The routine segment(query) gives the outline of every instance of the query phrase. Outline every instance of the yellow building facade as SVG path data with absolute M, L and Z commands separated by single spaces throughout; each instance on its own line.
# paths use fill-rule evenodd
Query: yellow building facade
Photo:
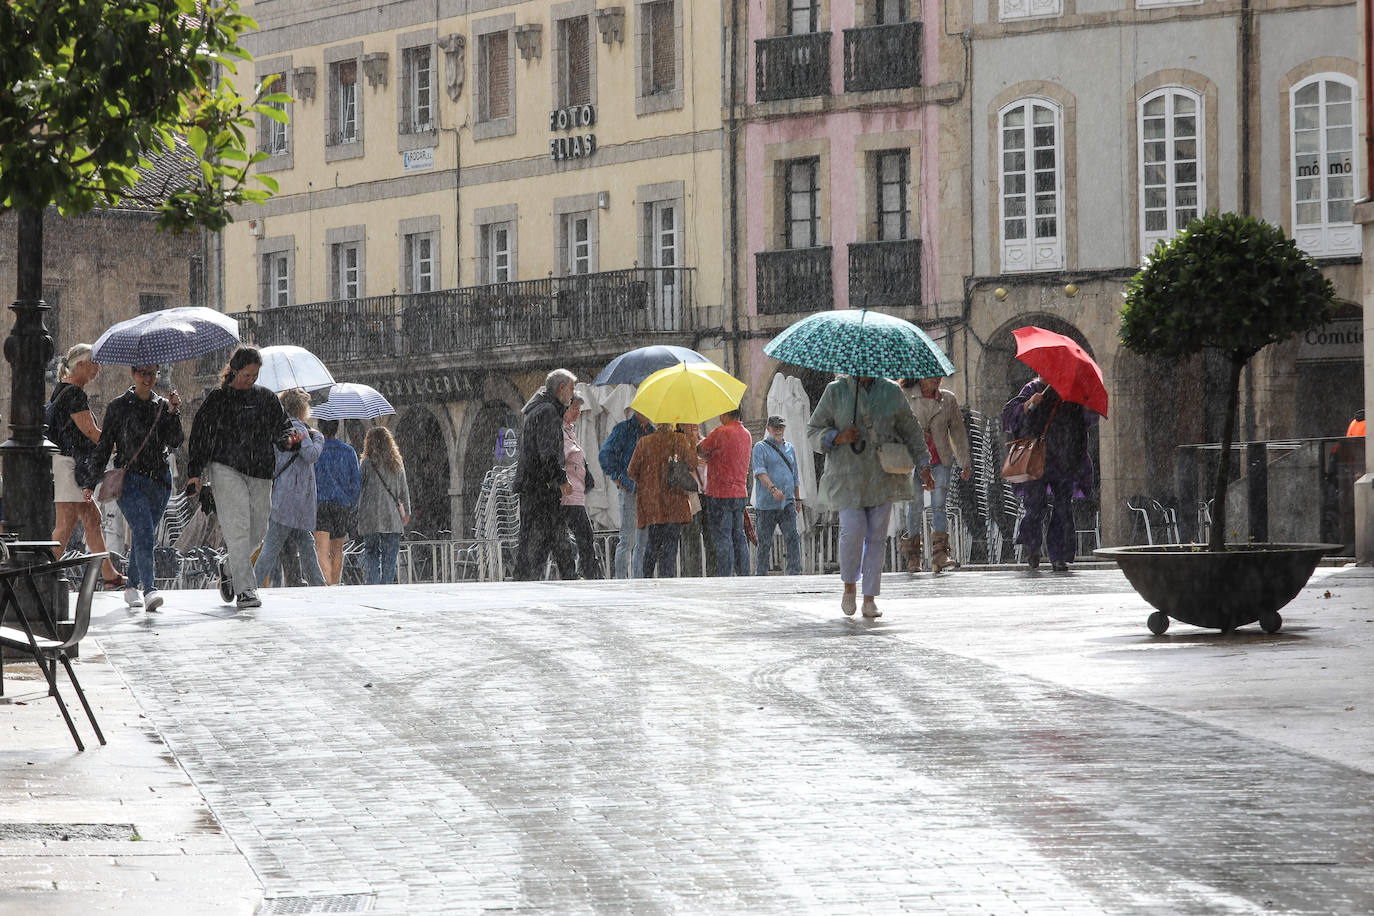
M 243 209 L 222 235 L 223 301 L 253 343 L 305 345 L 327 362 L 337 379 L 372 384 L 398 407 L 392 424 L 418 496 L 415 528 L 465 534 L 480 483 L 519 420 L 519 409 L 550 369 L 565 365 L 587 381 L 615 354 L 649 343 L 676 343 L 719 356 L 725 324 L 725 220 L 720 201 L 726 163 L 719 5 L 673 0 L 633 0 L 600 9 L 596 0 L 331 5 L 329 16 L 305 0 L 260 0 L 246 8 L 261 28 L 245 40 L 255 59 L 236 76 L 245 90 L 270 78 L 291 97 L 286 125 L 263 119 L 255 143 L 268 156 L 259 169 L 279 181 L 280 192 L 264 205 Z

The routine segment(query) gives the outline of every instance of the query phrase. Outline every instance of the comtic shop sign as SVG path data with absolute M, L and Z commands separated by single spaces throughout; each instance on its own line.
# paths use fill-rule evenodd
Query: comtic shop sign
M 1298 359 L 1309 360 L 1363 360 L 1364 334 L 1361 319 L 1340 319 L 1302 333 L 1299 346 Z

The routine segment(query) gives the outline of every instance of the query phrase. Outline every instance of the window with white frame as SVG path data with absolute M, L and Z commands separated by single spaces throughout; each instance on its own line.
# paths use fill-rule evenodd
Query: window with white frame
M 669 94 L 677 89 L 676 45 L 677 41 L 673 0 L 659 0 L 659 2 L 646 3 L 641 9 L 644 21 L 643 40 L 644 77 L 643 95 Z
M 1291 89 L 1291 162 L 1293 234 L 1299 246 L 1312 256 L 1352 255 L 1361 253 L 1361 233 L 1353 221 L 1353 208 L 1358 186 L 1358 158 L 1354 155 L 1356 82 L 1343 74 L 1325 73 L 1303 80 Z
M 819 23 L 819 0 L 783 0 L 786 16 L 786 34 L 796 35 L 814 33 L 818 31 Z
M 1054 17 L 1062 15 L 1062 0 L 999 0 L 999 17 L 1000 21 Z
M 403 268 L 406 284 L 405 289 L 406 293 L 421 293 L 433 291 L 436 287 L 436 238 L 434 232 L 411 233 L 404 237 L 404 263 Z
M 791 160 L 783 164 L 784 247 L 789 249 L 816 247 L 819 243 L 820 228 L 819 189 L 819 159 L 815 157 Z
M 482 35 L 479 42 L 479 94 L 479 119 L 485 121 L 502 119 L 510 116 L 511 76 L 509 54 L 509 32 L 503 30 Z
M 580 16 L 561 20 L 558 24 L 560 44 L 559 53 L 559 107 L 588 104 L 592 102 L 591 81 L 591 54 L 594 46 L 590 39 L 589 17 Z
M 1171 237 L 1198 216 L 1205 200 L 1203 101 L 1198 93 L 1180 87 L 1167 87 L 1143 97 L 1138 103 L 1138 127 L 1140 139 L 1138 154 L 1141 242 L 1143 254 L 1148 254 L 1157 242 Z
M 908 22 L 910 17 L 909 0 L 878 0 L 873 9 L 873 25 L 888 25 Z
M 284 307 L 290 305 L 291 275 L 290 257 L 288 251 L 277 251 L 261 255 L 261 285 L 260 308 Z
M 358 66 L 356 58 L 336 62 L 330 65 L 329 74 L 330 113 L 331 125 L 327 141 L 332 145 L 356 142 L 358 138 L 358 99 L 357 84 Z
M 360 242 L 335 243 L 331 248 L 331 293 L 333 299 L 356 299 L 362 295 L 362 247 Z
M 513 243 L 513 225 L 509 222 L 485 224 L 481 229 L 481 240 L 485 272 L 479 281 L 486 284 L 510 282 L 515 279 Z
M 562 237 L 560 246 L 563 250 L 563 273 L 570 276 L 591 273 L 593 260 L 592 215 L 586 212 L 564 214 L 561 219 L 561 231 Z
M 288 152 L 289 123 L 286 119 L 279 120 L 261 113 L 258 117 L 258 150 L 273 155 L 280 155 Z M 282 93 L 286 91 L 285 73 L 270 74 L 268 78 L 274 78 L 271 84 L 266 90 L 268 94 Z M 284 101 L 267 103 L 268 107 L 284 114 L 287 110 Z
M 1033 270 L 1059 269 L 1064 266 L 1062 178 L 1062 115 L 1060 107 L 1048 99 L 1020 99 L 999 111 L 1000 236 L 1002 269 L 1007 272 Z
M 424 45 L 403 49 L 403 59 L 402 100 L 404 108 L 401 124 L 401 133 L 419 133 L 432 131 L 434 127 L 434 100 L 433 89 L 434 79 L 433 52 L 431 46 Z
M 909 188 L 910 154 L 908 150 L 885 150 L 873 154 L 873 194 L 876 231 L 874 238 L 879 241 L 903 240 L 909 238 Z
M 681 264 L 680 200 L 661 200 L 643 204 L 643 240 L 648 262 L 655 271 L 655 281 L 653 285 L 655 304 L 660 320 L 654 327 L 676 328 L 681 295 L 676 268 Z

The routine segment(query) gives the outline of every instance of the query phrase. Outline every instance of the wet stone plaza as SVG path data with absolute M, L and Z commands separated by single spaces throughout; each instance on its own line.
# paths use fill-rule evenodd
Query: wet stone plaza
M 103 596 L 85 668 L 111 664 L 262 887 L 204 900 L 229 912 L 550 913 L 1354 914 L 1374 912 L 1374 727 L 1371 722 L 1374 572 L 1321 568 L 1272 637 L 1252 627 L 1227 635 L 1178 625 L 1156 638 L 1143 625 L 1148 609 L 1115 569 L 1052 575 L 1009 570 L 887 576 L 876 622 L 841 617 L 835 577 L 269 589 L 259 610 L 224 608 L 210 591 L 174 593 L 159 616 L 132 612 Z M 124 889 L 112 912 L 138 912 L 138 886 Z M 0 905 L 47 900 L 9 890 Z

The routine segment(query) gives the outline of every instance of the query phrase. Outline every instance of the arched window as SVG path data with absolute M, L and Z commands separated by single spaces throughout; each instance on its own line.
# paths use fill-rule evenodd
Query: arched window
M 1361 250 L 1360 232 L 1353 222 L 1353 207 L 1356 196 L 1358 160 L 1354 153 L 1356 84 L 1352 78 L 1336 73 L 1323 73 L 1298 83 L 1291 91 L 1291 173 L 1293 234 L 1300 247 L 1313 256 L 1357 255 Z
M 1199 214 L 1206 197 L 1205 174 L 1203 100 L 1198 93 L 1179 87 L 1167 87 L 1145 96 L 1138 102 L 1140 233 L 1142 253 L 1148 253 L 1159 240 L 1171 237 Z
M 1062 109 L 1055 103 L 1043 98 L 1030 98 L 1017 101 L 999 111 L 1000 236 L 1002 269 L 1006 272 L 1059 269 L 1064 268 L 1063 183 L 1062 154 Z

